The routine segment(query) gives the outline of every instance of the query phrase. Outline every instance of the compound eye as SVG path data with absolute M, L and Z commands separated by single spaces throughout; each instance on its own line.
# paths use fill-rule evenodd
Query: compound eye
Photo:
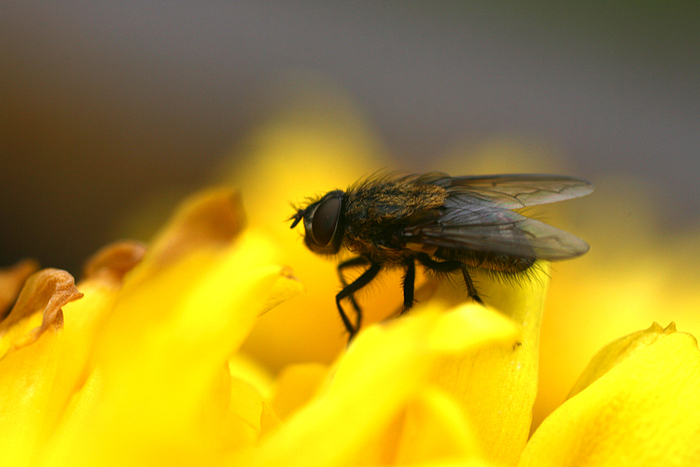
M 329 197 L 321 202 L 313 214 L 312 227 L 312 235 L 315 242 L 320 246 L 325 246 L 329 244 L 335 233 L 339 220 L 341 205 L 341 198 L 337 197 Z

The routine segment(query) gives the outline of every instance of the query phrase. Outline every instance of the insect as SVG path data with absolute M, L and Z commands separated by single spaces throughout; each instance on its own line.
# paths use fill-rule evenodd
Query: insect
M 416 263 L 433 272 L 446 273 L 461 271 L 468 296 L 479 303 L 483 303 L 470 276 L 470 270 L 485 270 L 501 276 L 517 276 L 525 273 L 539 260 L 562 260 L 580 256 L 589 250 L 588 244 L 574 235 L 518 213 L 513 210 L 534 205 L 556 202 L 583 196 L 593 192 L 593 185 L 583 180 L 563 176 L 531 174 L 451 177 L 441 173 L 419 175 L 374 177 L 359 182 L 344 191 L 331 191 L 319 198 L 311 199 L 290 218 L 293 228 L 302 221 L 305 229 L 304 242 L 312 252 L 326 256 L 338 255 L 343 248 L 357 255 L 340 263 L 337 268 L 343 289 L 336 295 L 336 304 L 342 320 L 352 339 L 360 329 L 363 314 L 354 294 L 373 280 L 382 269 L 401 268 L 405 273 L 403 283 L 403 314 L 413 306 Z M 344 270 L 364 266 L 364 271 L 351 283 L 345 278 Z M 352 323 L 341 302 L 348 298 L 356 313 L 356 320 Z

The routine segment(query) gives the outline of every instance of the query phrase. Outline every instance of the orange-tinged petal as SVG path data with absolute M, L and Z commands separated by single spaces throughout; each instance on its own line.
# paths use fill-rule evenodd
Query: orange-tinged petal
M 203 248 L 224 247 L 236 238 L 242 232 L 246 222 L 240 195 L 237 191 L 225 188 L 204 191 L 193 196 L 183 203 L 168 224 L 158 235 L 149 248 L 149 259 L 164 265 L 172 262 L 192 251 L 198 250 Z
M 112 285 L 116 287 L 121 285 L 125 275 L 135 267 L 143 258 L 146 253 L 146 247 L 141 243 L 130 241 L 124 241 L 111 244 L 101 249 L 87 260 L 84 270 L 82 281 L 101 281 Z
M 43 331 L 57 323 L 62 324 L 63 317 L 61 307 L 74 300 L 79 299 L 82 295 L 75 286 L 73 277 L 67 272 L 55 269 L 44 269 L 27 279 L 13 308 L 9 314 L 0 324 L 0 337 L 2 337 L 0 355 L 19 347 L 31 344 L 40 336 Z M 40 316 L 40 327 L 35 327 Z
M 700 356 L 696 341 L 692 336 L 653 326 L 648 330 L 631 338 L 638 343 L 631 346 L 626 338 L 603 350 L 603 359 L 597 359 L 596 365 L 617 353 L 621 359 L 579 393 L 567 401 L 545 420 L 530 440 L 521 460 L 521 466 L 585 466 L 590 465 L 601 466 L 638 465 L 689 466 L 698 464 L 700 457 Z
M 18 262 L 13 266 L 4 268 L 0 268 L 0 320 L 4 318 L 9 312 L 11 307 L 15 301 L 26 279 L 39 269 L 39 264 L 33 260 L 27 259 Z
M 0 326 L 2 333 L 3 356 L 0 360 L 0 455 L 5 463 L 11 459 L 18 465 L 26 464 L 32 459 L 46 422 L 47 413 L 62 409 L 66 400 L 56 400 L 52 397 L 56 376 L 61 363 L 63 342 L 62 333 L 64 318 L 62 307 L 84 295 L 76 289 L 72 276 L 65 271 L 46 269 L 31 276 L 26 282 L 12 311 Z

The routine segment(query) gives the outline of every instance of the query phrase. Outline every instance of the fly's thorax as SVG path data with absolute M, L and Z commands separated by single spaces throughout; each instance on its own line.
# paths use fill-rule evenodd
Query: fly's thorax
M 391 181 L 381 179 L 363 183 L 351 188 L 346 192 L 343 215 L 344 221 L 344 233 L 343 246 L 358 254 L 371 256 L 376 262 L 403 263 L 405 259 L 415 254 L 398 240 L 409 222 L 415 222 L 414 218 L 422 213 L 434 211 L 442 206 L 447 196 L 445 189 L 434 185 L 418 183 L 414 181 L 405 182 L 400 179 Z
M 398 222 L 404 222 L 417 212 L 441 207 L 447 197 L 446 189 L 435 185 L 419 183 L 415 181 L 404 182 L 400 179 L 391 181 L 376 180 L 350 188 L 346 194 L 346 209 L 345 214 L 350 223 L 360 223 L 364 222 L 392 224 Z

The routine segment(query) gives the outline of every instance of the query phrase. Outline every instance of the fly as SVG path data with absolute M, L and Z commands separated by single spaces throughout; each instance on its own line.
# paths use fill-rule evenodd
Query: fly
M 344 249 L 357 255 L 336 266 L 343 289 L 336 295 L 337 308 L 351 340 L 361 327 L 362 311 L 354 297 L 355 293 L 373 280 L 382 269 L 400 268 L 404 270 L 402 314 L 413 306 L 416 263 L 431 271 L 439 273 L 461 272 L 468 296 L 477 302 L 483 303 L 470 277 L 470 270 L 484 270 L 506 276 L 516 276 L 527 272 L 539 260 L 563 260 L 580 256 L 589 250 L 588 244 L 574 235 L 513 211 L 529 206 L 561 201 L 585 196 L 595 189 L 589 182 L 571 177 L 548 175 L 504 175 L 452 177 L 438 173 L 431 174 L 372 178 L 357 183 L 344 191 L 336 190 L 309 201 L 290 218 L 293 228 L 303 220 L 305 231 L 304 242 L 311 251 L 319 255 L 334 256 Z M 346 278 L 343 271 L 354 267 L 365 267 L 364 272 L 351 283 Z M 356 312 L 355 323 L 351 321 L 340 302 L 347 298 Z

